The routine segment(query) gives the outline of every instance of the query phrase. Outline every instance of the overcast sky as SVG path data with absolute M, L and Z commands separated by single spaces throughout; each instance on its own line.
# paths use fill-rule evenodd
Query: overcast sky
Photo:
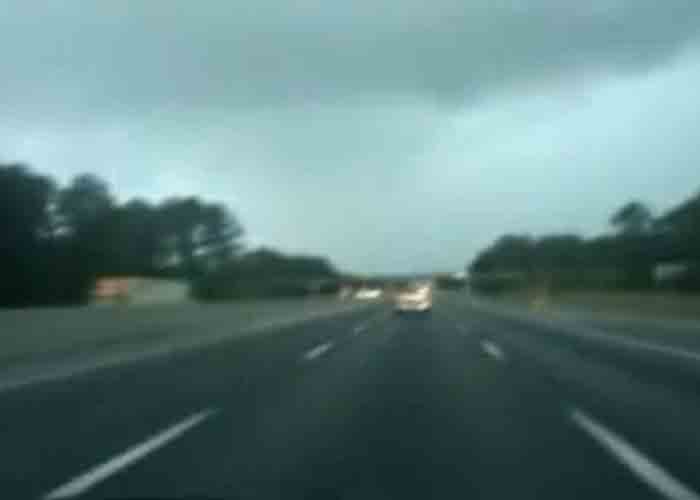
M 169 195 L 196 194 L 228 203 L 243 222 L 250 240 L 288 250 L 324 253 L 345 270 L 394 272 L 460 269 L 481 248 L 504 232 L 600 232 L 614 209 L 632 197 L 646 201 L 659 212 L 700 190 L 700 0 L 257 0 L 253 1 L 129 0 L 49 0 L 38 2 L 0 0 L 0 161 L 22 161 L 65 182 L 78 172 L 92 171 L 109 181 L 121 199 L 138 196 L 156 200 Z

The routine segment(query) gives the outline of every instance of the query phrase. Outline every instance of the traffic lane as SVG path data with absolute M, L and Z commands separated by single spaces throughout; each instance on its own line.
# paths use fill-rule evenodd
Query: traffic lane
M 673 321 L 638 320 L 634 321 L 614 320 L 603 320 L 585 319 L 582 323 L 590 327 L 592 331 L 605 332 L 611 332 L 618 338 L 640 346 L 649 346 L 646 350 L 653 351 L 660 345 L 662 351 L 668 351 L 670 357 L 690 360 L 688 364 L 697 366 L 700 361 L 700 321 L 683 321 L 679 320 Z
M 523 326 L 534 325 L 541 331 L 554 331 L 560 335 L 565 334 L 583 339 L 603 341 L 609 344 L 634 346 L 639 350 L 653 351 L 681 358 L 700 360 L 700 340 L 697 335 L 700 330 L 700 323 L 696 320 L 662 320 L 656 319 L 607 317 L 597 314 L 587 314 L 565 310 L 558 310 L 534 312 L 517 305 L 466 295 L 451 294 L 443 296 L 450 308 L 492 317 L 501 321 L 507 321 Z
M 32 355 L 14 363 L 0 367 L 0 393 L 9 391 L 47 381 L 66 379 L 100 369 L 104 369 L 165 356 L 177 351 L 185 352 L 231 340 L 324 317 L 328 317 L 373 306 L 377 303 L 344 302 L 334 305 L 327 299 L 323 308 L 317 301 L 297 300 L 292 310 L 293 303 L 284 301 L 278 306 L 268 301 L 267 310 L 255 311 L 242 306 L 220 304 L 200 306 L 196 308 L 160 308 L 144 311 L 120 311 L 125 316 L 117 320 L 117 330 L 108 322 L 102 325 L 92 323 L 89 316 L 81 320 L 81 313 L 74 311 L 70 315 L 79 337 L 84 336 L 86 328 L 91 328 L 95 338 L 84 345 L 70 345 L 75 338 L 59 321 L 57 328 L 49 329 L 57 339 L 67 336 L 66 340 L 53 341 L 49 347 L 39 349 Z M 29 335 L 31 345 L 37 350 L 36 340 Z M 24 338 L 24 330 L 20 336 L 15 330 L 15 338 Z M 100 329 L 109 331 L 106 339 Z M 193 331 L 200 331 L 201 335 L 192 335 Z M 153 324 L 145 322 L 150 316 Z M 56 344 L 63 346 L 56 350 Z
M 658 333 L 658 338 L 652 339 L 648 332 L 641 338 L 610 328 L 592 328 L 586 323 L 577 324 L 569 320 L 516 316 L 505 310 L 501 312 L 491 306 L 487 309 L 464 301 L 450 301 L 449 306 L 450 314 L 460 314 L 462 318 L 470 317 L 497 324 L 500 329 L 524 332 L 533 337 L 539 337 L 545 342 L 576 350 L 586 356 L 590 356 L 615 366 L 624 366 L 626 371 L 654 383 L 662 383 L 677 391 L 685 391 L 691 396 L 697 394 L 697 388 L 700 384 L 700 352 L 687 345 L 682 345 L 677 342 L 677 336 L 670 337 L 670 341 L 663 341 L 663 330 Z
M 465 332 L 437 312 L 430 316 L 405 316 L 388 318 L 341 347 L 300 366 L 296 376 L 274 388 L 260 387 L 256 406 L 242 407 L 233 399 L 221 404 L 221 414 L 191 438 L 174 444 L 91 492 L 87 498 L 171 497 L 196 496 L 245 499 L 302 498 L 430 498 L 463 496 L 477 498 L 656 498 L 653 493 L 571 422 L 564 402 L 553 394 L 551 382 L 530 370 L 524 372 L 485 352 L 478 336 Z
M 458 407 L 462 410 L 447 413 L 454 419 L 463 416 L 468 425 L 468 441 L 456 445 L 469 451 L 470 461 L 465 468 L 480 480 L 474 498 L 656 498 L 655 493 L 625 471 L 623 466 L 571 423 L 570 412 L 572 401 L 555 393 L 550 380 L 513 361 L 511 352 L 493 338 L 486 335 L 479 320 L 458 321 L 449 313 L 444 320 L 470 342 L 471 359 L 450 356 L 451 363 L 444 365 L 453 373 L 452 386 L 455 394 L 461 396 Z M 455 348 L 446 343 L 442 352 L 456 352 Z M 447 422 L 442 428 L 451 428 Z
M 611 365 L 624 367 L 626 371 L 640 378 L 656 384 L 663 384 L 677 392 L 685 392 L 689 397 L 697 396 L 697 388 L 700 384 L 700 352 L 688 346 L 681 346 L 673 336 L 671 341 L 662 341 L 664 329 L 658 332 L 658 340 L 647 340 L 650 336 L 647 332 L 644 339 L 621 333 L 617 329 L 590 328 L 586 324 L 576 325 L 570 321 L 550 320 L 542 321 L 536 318 L 515 317 L 508 313 L 500 314 L 492 308 L 485 310 L 480 306 L 452 302 L 449 307 L 453 311 L 462 312 L 464 317 L 468 316 L 496 322 L 501 329 L 524 332 L 532 336 L 541 337 L 543 341 L 569 349 L 573 349 L 585 356 L 592 357 Z M 651 328 L 654 323 L 650 323 L 647 328 Z
M 250 382 L 250 398 L 243 402 L 235 393 L 224 394 L 216 404 L 220 410 L 217 416 L 191 436 L 176 442 L 88 492 L 85 498 L 180 498 L 188 496 L 214 498 L 286 498 L 290 495 L 282 485 L 282 476 L 305 461 L 297 453 L 310 453 L 310 446 L 316 446 L 320 441 L 309 436 L 321 432 L 325 435 L 343 437 L 342 427 L 349 425 L 346 419 L 348 405 L 356 399 L 345 392 L 354 388 L 353 377 L 363 373 L 362 368 L 368 361 L 368 355 L 388 344 L 395 329 L 381 327 L 389 319 L 383 310 L 378 312 L 349 326 L 329 350 L 312 359 L 306 355 L 313 349 L 302 345 L 294 355 L 294 370 L 277 369 Z M 348 361 L 351 369 L 327 372 L 326 362 L 340 358 Z M 334 432 L 328 429 L 338 425 L 342 428 Z
M 634 317 L 582 311 L 576 310 L 564 309 L 555 313 L 561 317 L 602 330 L 610 330 L 628 335 L 634 338 L 669 344 L 679 348 L 700 352 L 700 339 L 697 334 L 700 330 L 700 321 L 693 319 L 661 319 L 653 317 Z
M 119 452 L 125 445 L 171 423 L 173 419 L 209 405 L 211 401 L 234 395 L 243 404 L 257 393 L 249 388 L 256 379 L 275 379 L 271 372 L 282 366 L 293 369 L 297 362 L 297 351 L 305 351 L 324 339 L 344 335 L 354 323 L 365 321 L 365 314 L 354 314 L 337 320 L 310 322 L 302 328 L 289 329 L 258 341 L 253 339 L 228 344 L 194 353 L 178 355 L 168 361 L 159 362 L 157 370 L 136 371 L 127 376 L 117 372 L 105 373 L 114 385 L 107 388 L 97 385 L 89 390 L 79 392 L 69 388 L 70 394 L 80 404 L 94 400 L 95 393 L 105 392 L 110 395 L 109 404 L 100 409 L 99 415 L 91 415 L 82 407 L 79 415 L 96 434 L 88 446 L 84 448 L 85 435 L 57 447 L 55 432 L 48 432 L 47 441 L 61 460 L 77 453 L 83 458 L 79 466 L 71 466 L 73 473 L 95 462 L 97 453 L 101 453 L 100 458 Z M 65 479 L 68 466 L 61 462 L 61 467 L 47 466 L 44 458 L 37 466 L 43 472 L 49 468 L 53 476 Z M 61 398 L 58 405 L 65 408 L 70 403 Z
M 0 462 L 11 465 L 0 470 L 0 491 L 16 494 L 17 498 L 38 496 L 99 461 L 118 453 L 126 447 L 188 415 L 212 407 L 212 401 L 234 399 L 244 405 L 256 397 L 255 383 L 260 380 L 273 380 L 282 373 L 292 373 L 296 370 L 299 352 L 304 352 L 318 344 L 346 336 L 356 324 L 361 324 L 378 312 L 373 310 L 343 314 L 273 331 L 266 334 L 234 340 L 188 352 L 93 372 L 67 379 L 44 383 L 15 390 L 0 395 L 0 412 L 3 416 L 0 428 Z
M 599 347 L 592 349 L 566 334 L 558 337 L 549 332 L 533 332 L 533 328 L 515 328 L 511 322 L 498 320 L 490 315 L 484 316 L 475 311 L 467 315 L 463 310 L 459 313 L 468 321 L 480 323 L 480 335 L 497 343 L 510 354 L 509 363 L 530 377 L 548 381 L 554 395 L 574 408 L 584 408 L 622 436 L 680 482 L 696 492 L 700 491 L 700 481 L 697 475 L 697 467 L 700 462 L 700 435 L 697 431 L 697 423 L 700 418 L 700 396 L 695 385 L 694 392 L 686 379 L 678 377 L 673 365 L 666 363 L 658 366 L 648 363 L 633 362 L 627 352 L 620 354 L 615 351 L 602 351 Z M 682 380 L 676 386 L 672 380 Z

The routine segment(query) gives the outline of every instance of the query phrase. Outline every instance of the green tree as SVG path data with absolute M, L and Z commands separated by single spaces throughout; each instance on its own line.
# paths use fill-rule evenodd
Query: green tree
M 529 271 L 533 268 L 534 246 L 535 242 L 529 236 L 515 235 L 505 235 L 497 240 L 495 243 L 479 254 L 470 266 L 470 271 L 475 273 L 512 272 Z
M 222 204 L 206 204 L 201 212 L 203 231 L 200 243 L 200 250 L 205 260 L 206 268 L 211 270 L 219 268 L 232 258 L 239 249 L 238 241 L 243 234 L 243 228 L 230 211 Z
M 82 174 L 74 178 L 71 184 L 60 192 L 58 203 L 58 211 L 70 232 L 77 233 L 93 229 L 94 225 L 114 207 L 114 202 L 109 190 L 108 184 L 96 176 L 89 174 Z
M 132 275 L 149 276 L 158 274 L 160 258 L 164 252 L 164 238 L 159 230 L 157 210 L 147 202 L 139 200 L 132 200 L 122 206 L 115 207 L 103 221 L 105 227 L 106 249 L 106 259 L 104 273 L 112 275 Z
M 165 245 L 170 254 L 168 260 L 176 262 L 183 275 L 191 278 L 211 268 L 219 266 L 232 256 L 237 248 L 237 241 L 243 233 L 242 227 L 234 216 L 222 204 L 207 204 L 194 197 L 181 199 L 177 198 L 168 200 L 159 207 L 160 230 L 164 237 Z
M 49 178 L 30 172 L 26 166 L 18 164 L 0 165 L 0 277 L 0 305 L 9 306 L 24 306 L 40 300 L 43 291 L 51 285 L 50 276 L 41 273 L 46 269 L 43 260 L 50 250 L 50 214 L 49 207 L 55 193 L 55 185 Z
M 65 243 L 70 249 L 70 262 L 66 264 L 71 270 L 79 286 L 83 291 L 83 297 L 86 298 L 96 278 L 101 275 L 110 273 L 114 248 L 111 246 L 115 204 L 107 183 L 95 175 L 89 174 L 82 174 L 75 177 L 70 184 L 59 192 L 56 213 L 60 223 L 59 230 L 65 237 Z
M 654 221 L 651 210 L 643 203 L 636 201 L 627 203 L 613 214 L 610 220 L 611 225 L 617 229 L 620 234 L 627 235 L 640 235 L 648 233 L 652 226 Z

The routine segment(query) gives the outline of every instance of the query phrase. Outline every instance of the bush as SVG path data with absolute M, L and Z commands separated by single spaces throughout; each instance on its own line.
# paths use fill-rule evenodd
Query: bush
M 513 292 L 525 289 L 528 285 L 528 281 L 525 276 L 517 275 L 483 275 L 472 277 L 470 281 L 470 286 L 473 291 L 480 293 L 492 295 L 497 295 L 509 292 Z
M 700 292 L 700 264 L 695 264 L 688 269 L 685 273 L 674 282 L 674 287 L 677 291 L 693 293 Z
M 299 279 L 248 279 L 234 281 L 216 276 L 205 276 L 195 281 L 191 288 L 191 296 L 197 300 L 206 301 L 220 301 L 246 299 L 287 298 L 307 296 L 311 294 L 311 288 L 307 280 Z M 332 293 L 336 289 L 330 285 L 324 288 L 323 285 L 317 293 Z

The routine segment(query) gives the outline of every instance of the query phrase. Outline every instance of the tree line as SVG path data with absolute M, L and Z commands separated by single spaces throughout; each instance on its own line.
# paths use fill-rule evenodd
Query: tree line
M 529 286 L 545 286 L 551 289 L 607 289 L 646 290 L 665 287 L 680 291 L 700 292 L 700 192 L 665 213 L 655 216 L 645 203 L 634 201 L 625 204 L 610 217 L 611 232 L 594 238 L 583 238 L 574 234 L 553 234 L 537 238 L 529 235 L 513 234 L 504 235 L 487 248 L 479 253 L 469 266 L 472 284 L 477 289 L 494 292 Z M 665 267 L 669 271 L 662 276 L 658 272 Z
M 329 261 L 322 257 L 285 255 L 270 248 L 264 248 L 242 255 L 225 263 L 215 272 L 201 275 L 193 284 L 193 294 L 201 300 L 228 300 L 246 298 L 285 297 L 295 297 L 307 295 L 311 293 L 321 294 L 336 293 L 339 289 L 340 275 Z
M 224 205 L 195 197 L 174 197 L 155 203 L 140 199 L 119 203 L 104 180 L 93 174 L 78 175 L 66 186 L 59 186 L 55 180 L 20 164 L 0 164 L 0 307 L 76 304 L 88 300 L 96 278 L 103 276 L 129 276 L 177 278 L 189 280 L 202 298 L 215 298 L 231 295 L 226 289 L 234 288 L 242 295 L 241 286 L 234 287 L 231 283 L 263 281 L 275 272 L 300 275 L 333 274 L 332 266 L 319 258 L 289 258 L 273 252 L 249 258 L 241 256 L 242 227 L 235 215 Z

